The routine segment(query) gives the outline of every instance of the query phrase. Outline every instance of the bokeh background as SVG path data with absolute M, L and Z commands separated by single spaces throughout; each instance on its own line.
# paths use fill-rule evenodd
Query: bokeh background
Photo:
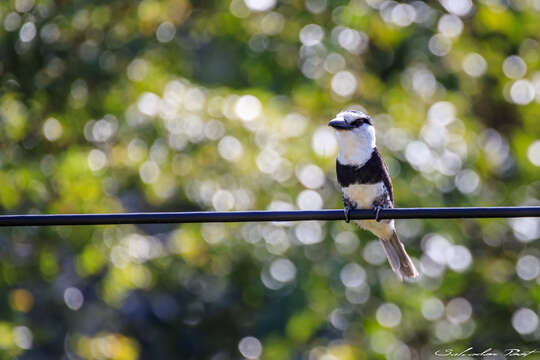
M 335 176 L 336 139 L 326 124 L 341 108 L 365 109 L 374 117 L 381 149 L 394 180 L 397 207 L 540 205 L 540 0 L 455 0 L 398 2 L 378 0 L 191 0 L 98 1 L 8 0 L 0 2 L 0 205 L 2 213 L 102 213 L 106 212 L 342 208 Z M 345 222 L 321 222 L 129 226 L 27 227 L 0 229 L 0 357 L 4 359 L 294 359 L 327 360 L 378 359 L 405 360 L 436 358 L 434 351 L 491 350 L 502 360 L 504 348 L 539 349 L 540 253 L 536 242 L 540 236 L 540 219 L 524 218 L 511 220 L 397 220 L 399 233 L 424 276 L 416 283 L 400 283 L 390 270 L 376 238 Z

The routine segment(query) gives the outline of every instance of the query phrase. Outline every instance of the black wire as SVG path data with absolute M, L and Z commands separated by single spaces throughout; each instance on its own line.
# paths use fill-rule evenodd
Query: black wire
M 4 215 L 0 215 L 0 226 L 41 226 L 64 225 L 96 225 L 121 224 L 189 223 L 230 222 L 292 221 L 319 220 L 345 220 L 344 211 L 337 209 L 332 210 L 262 211 L 214 212 L 175 212 L 92 214 Z M 466 207 L 444 208 L 406 208 L 380 209 L 379 219 L 459 218 L 499 218 L 522 217 L 540 217 L 540 206 L 538 207 Z M 351 210 L 350 219 L 375 219 L 376 214 L 375 210 Z

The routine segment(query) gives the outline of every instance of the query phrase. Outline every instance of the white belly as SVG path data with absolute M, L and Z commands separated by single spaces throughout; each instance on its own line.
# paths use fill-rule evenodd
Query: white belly
M 373 208 L 373 203 L 376 198 L 383 195 L 387 195 L 386 189 L 383 182 L 379 182 L 374 184 L 352 184 L 345 188 L 343 188 L 343 192 L 346 198 L 356 203 L 357 208 L 366 208 L 370 209 Z M 372 220 L 358 220 L 354 222 L 365 229 L 370 231 L 378 237 L 385 240 L 389 239 L 392 235 L 394 230 L 394 220 L 383 220 L 379 222 Z
M 373 184 L 352 184 L 342 189 L 345 197 L 355 202 L 358 208 L 373 208 L 373 201 L 378 197 L 385 194 L 386 190 L 383 181 Z

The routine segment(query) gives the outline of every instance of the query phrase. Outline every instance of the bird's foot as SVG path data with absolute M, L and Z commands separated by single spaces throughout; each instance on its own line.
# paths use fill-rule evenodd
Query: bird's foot
M 379 218 L 380 210 L 383 208 L 379 206 L 376 206 L 373 208 L 375 212 L 375 219 L 378 223 L 379 222 L 382 220 Z
M 345 222 L 348 223 L 350 222 L 350 213 L 351 209 L 349 207 L 346 207 L 344 208 Z

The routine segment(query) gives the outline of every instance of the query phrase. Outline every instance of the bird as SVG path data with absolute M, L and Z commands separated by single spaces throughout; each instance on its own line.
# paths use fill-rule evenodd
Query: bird
M 346 222 L 350 222 L 350 211 L 357 209 L 372 209 L 376 212 L 375 220 L 354 220 L 358 226 L 373 233 L 379 240 L 387 257 L 389 264 L 400 280 L 412 280 L 418 277 L 419 273 L 398 236 L 395 227 L 394 220 L 379 220 L 379 210 L 394 207 L 394 198 L 392 182 L 386 165 L 376 145 L 376 135 L 373 120 L 368 114 L 357 110 L 345 110 L 340 112 L 327 124 L 336 131 L 339 150 L 336 161 L 336 172 L 338 182 L 341 188 Z

